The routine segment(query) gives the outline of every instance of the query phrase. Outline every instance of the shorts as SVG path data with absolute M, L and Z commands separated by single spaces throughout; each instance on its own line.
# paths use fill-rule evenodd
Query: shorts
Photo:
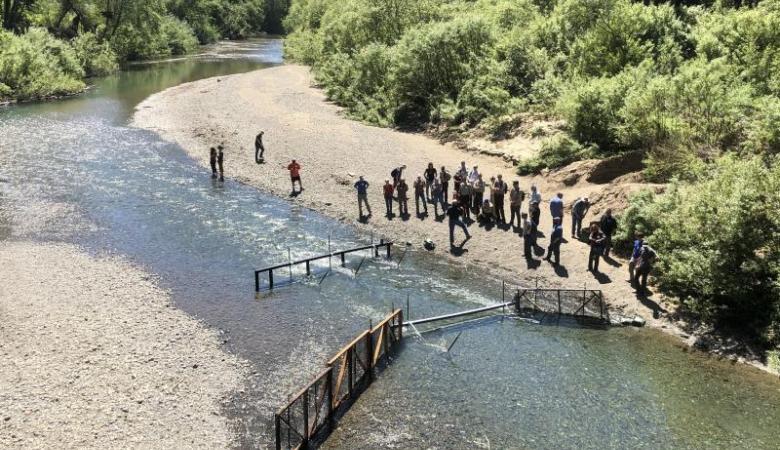
M 297 181 L 299 182 L 301 181 L 301 177 L 299 176 L 291 176 L 291 181 L 293 182 Z

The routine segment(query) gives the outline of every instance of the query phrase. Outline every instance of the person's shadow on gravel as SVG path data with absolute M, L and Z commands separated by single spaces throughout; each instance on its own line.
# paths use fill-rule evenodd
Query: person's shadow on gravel
M 594 277 L 598 282 L 600 284 L 608 284 L 612 282 L 611 278 L 606 274 L 602 272 L 596 272 L 594 273 Z
M 526 264 L 528 269 L 531 270 L 536 270 L 541 265 L 541 261 L 534 258 L 525 258 Z
M 565 266 L 559 264 L 554 266 L 554 271 L 557 276 L 563 278 L 568 278 L 569 276 L 568 270 L 567 270 Z

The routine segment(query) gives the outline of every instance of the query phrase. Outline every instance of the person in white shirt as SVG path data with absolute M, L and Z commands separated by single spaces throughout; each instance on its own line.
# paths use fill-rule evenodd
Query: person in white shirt
M 478 167 L 474 166 L 472 171 L 468 174 L 468 182 L 473 186 L 479 178 L 480 175 L 478 171 Z
M 540 193 L 535 185 L 532 185 L 530 189 L 531 190 L 530 197 L 530 202 L 533 203 L 541 204 L 542 200 L 542 198 L 541 193 Z

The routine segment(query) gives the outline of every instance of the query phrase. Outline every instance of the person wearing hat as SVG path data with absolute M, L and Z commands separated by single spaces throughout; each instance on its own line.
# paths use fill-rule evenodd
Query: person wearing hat
M 588 197 L 577 198 L 572 207 L 572 225 L 571 236 L 574 238 L 579 238 L 581 233 L 582 223 L 590 207 L 590 205 Z

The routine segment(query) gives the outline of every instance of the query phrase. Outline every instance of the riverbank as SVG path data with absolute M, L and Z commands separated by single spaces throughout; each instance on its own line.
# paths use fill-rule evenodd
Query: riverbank
M 0 446 L 4 448 L 51 448 L 63 445 L 80 448 L 145 447 L 229 448 L 235 444 L 235 434 L 230 421 L 224 415 L 225 404 L 233 393 L 243 387 L 246 370 L 244 364 L 221 348 L 219 334 L 171 305 L 168 295 L 157 287 L 149 275 L 121 259 L 92 257 L 73 245 L 0 242 L 0 264 L 5 282 L 0 285 L 0 350 L 3 363 L 0 367 L 0 422 Z
M 470 228 L 473 238 L 465 244 L 463 253 L 456 256 L 449 253 L 447 224 L 434 221 L 432 210 L 427 218 L 414 216 L 414 202 L 410 200 L 411 217 L 407 220 L 385 218 L 381 187 L 393 168 L 403 164 L 408 166 L 407 179 L 422 172 L 429 161 L 453 170 L 464 160 L 469 167 L 476 164 L 485 177 L 501 174 L 506 181 L 518 180 L 526 192 L 532 183 L 538 185 L 546 203 L 557 192 L 562 192 L 567 206 L 580 196 L 598 199 L 586 220 L 596 220 L 606 205 L 613 206 L 616 195 L 642 186 L 626 182 L 596 184 L 585 181 L 583 175 L 572 184 L 567 173 L 554 177 L 518 177 L 511 163 L 503 158 L 465 150 L 455 144 L 443 144 L 427 136 L 364 125 L 345 118 L 340 108 L 328 102 L 323 93 L 313 86 L 313 79 L 307 67 L 287 65 L 243 74 L 213 78 L 180 85 L 149 97 L 137 107 L 133 122 L 136 126 L 156 131 L 167 140 L 174 141 L 203 166 L 208 167 L 208 148 L 221 143 L 225 145 L 225 169 L 228 176 L 381 236 L 412 243 L 419 250 L 424 239 L 431 238 L 437 245 L 435 252 L 479 271 L 488 270 L 500 277 L 531 285 L 577 288 L 587 287 L 602 289 L 614 312 L 625 315 L 640 315 L 652 326 L 677 335 L 691 345 L 697 338 L 685 333 L 665 316 L 673 307 L 657 296 L 639 300 L 628 281 L 627 262 L 618 258 L 601 264 L 602 275 L 597 278 L 587 270 L 588 244 L 570 238 L 570 221 L 564 223 L 566 241 L 561 250 L 562 267 L 556 269 L 545 261 L 529 266 L 522 256 L 522 239 L 519 234 L 499 228 L 485 229 L 473 224 Z M 367 224 L 359 222 L 353 184 L 361 174 L 371 183 L 369 198 L 374 214 Z M 302 164 L 303 194 L 291 197 L 289 176 L 286 166 L 292 158 Z M 254 135 L 261 130 L 265 131 L 265 164 L 259 165 L 254 162 Z M 552 221 L 544 204 L 540 231 L 548 235 Z M 538 243 L 545 247 L 548 241 L 544 236 Z

